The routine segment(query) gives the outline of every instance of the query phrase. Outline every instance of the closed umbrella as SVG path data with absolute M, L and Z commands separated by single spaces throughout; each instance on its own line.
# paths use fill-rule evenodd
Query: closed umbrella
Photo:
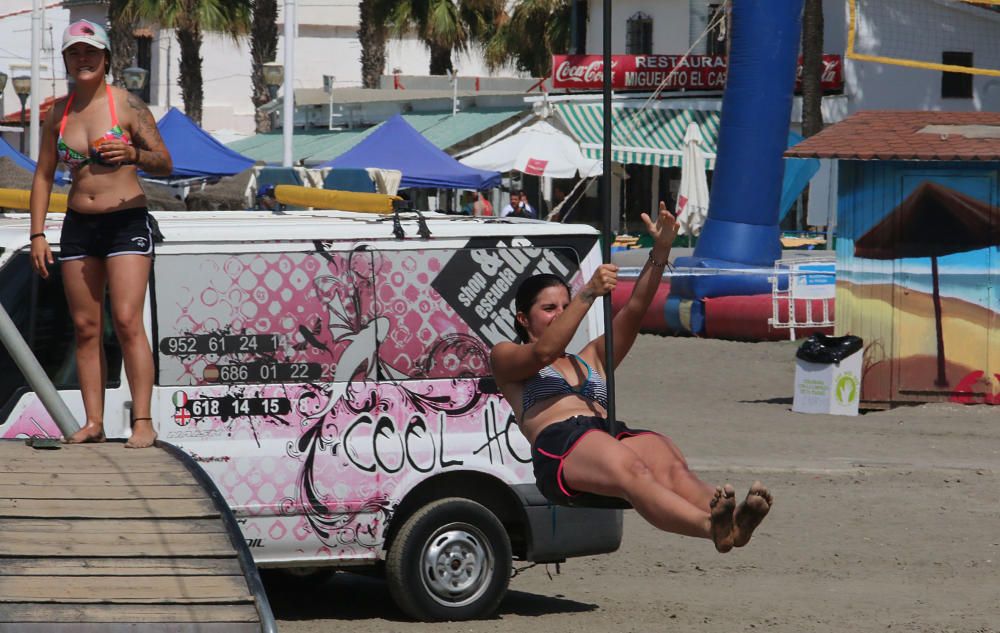
M 682 173 L 675 211 L 680 226 L 679 233 L 694 236 L 699 235 L 708 213 L 709 195 L 703 148 L 704 140 L 698 124 L 691 122 L 685 133 L 682 161 Z
M 854 242 L 854 252 L 857 257 L 885 260 L 920 257 L 929 257 L 931 261 L 932 279 L 932 296 L 935 314 L 937 341 L 937 373 L 935 385 L 947 387 L 939 279 L 938 257 L 1000 245 L 1000 210 L 995 206 L 936 183 L 927 181 L 922 183 L 895 209 Z

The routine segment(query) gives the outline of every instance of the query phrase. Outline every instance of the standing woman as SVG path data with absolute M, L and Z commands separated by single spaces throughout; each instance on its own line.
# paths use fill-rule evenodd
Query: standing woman
M 60 240 L 60 263 L 65 290 L 75 330 L 78 375 L 86 416 L 85 426 L 65 441 L 72 443 L 104 441 L 104 394 L 107 370 L 102 341 L 104 290 L 109 292 L 113 325 L 121 347 L 132 398 L 132 429 L 126 448 L 150 447 L 157 438 L 150 411 L 154 369 L 152 353 L 143 325 L 143 308 L 153 253 L 153 230 L 146 199 L 137 176 L 138 168 L 153 175 L 170 175 L 173 165 L 149 109 L 139 98 L 107 83 L 106 76 L 110 69 L 110 42 L 103 27 L 82 19 L 69 25 L 63 35 L 62 51 L 67 73 L 74 85 L 68 98 L 54 106 L 44 124 L 39 155 L 30 198 L 32 264 L 44 279 L 54 261 L 44 227 L 56 166 L 61 161 L 71 170 L 72 182 Z
M 645 520 L 662 530 L 711 540 L 720 553 L 746 545 L 755 529 L 770 509 L 772 495 L 758 482 L 753 483 L 745 500 L 737 506 L 733 486 L 711 487 L 692 473 L 678 447 L 669 439 L 657 433 L 630 428 L 620 423 L 612 430 L 606 411 L 608 399 L 603 335 L 589 342 L 578 354 L 566 354 L 566 349 L 596 298 L 610 294 L 617 282 L 617 266 L 602 264 L 581 292 L 572 298 L 566 281 L 552 274 L 534 275 L 520 284 L 515 300 L 515 326 L 521 342 L 505 342 L 495 345 L 490 355 L 495 379 L 531 446 L 536 482 L 541 492 L 554 503 L 569 503 L 581 492 L 626 499 Z M 614 366 L 619 365 L 635 342 L 641 323 L 660 282 L 679 226 L 661 201 L 656 223 L 645 213 L 641 216 L 655 242 L 626 305 L 616 314 L 612 322 Z

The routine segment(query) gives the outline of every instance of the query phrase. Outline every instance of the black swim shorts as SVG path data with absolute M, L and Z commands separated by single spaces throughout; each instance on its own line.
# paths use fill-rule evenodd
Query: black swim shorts
M 118 255 L 153 255 L 154 234 L 151 217 L 146 207 L 136 207 L 122 210 L 104 213 L 84 214 L 67 208 L 61 232 L 59 261 L 66 261 L 85 258 L 89 256 L 106 258 Z
M 567 504 L 572 498 L 582 494 L 569 487 L 563 478 L 564 461 L 585 435 L 591 432 L 610 433 L 609 424 L 605 418 L 593 416 L 575 416 L 566 420 L 549 425 L 538 434 L 531 448 L 533 468 L 537 486 L 544 496 L 554 503 Z M 615 438 L 619 440 L 624 438 L 653 433 L 647 430 L 631 429 L 619 421 Z

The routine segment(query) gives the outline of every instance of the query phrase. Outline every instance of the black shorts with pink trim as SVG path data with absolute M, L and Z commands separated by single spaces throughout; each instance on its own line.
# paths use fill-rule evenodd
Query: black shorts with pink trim
M 610 435 L 609 423 L 605 418 L 593 416 L 575 416 L 566 420 L 549 425 L 538 434 L 531 448 L 533 468 L 537 486 L 544 496 L 553 503 L 569 505 L 573 498 L 581 494 L 570 487 L 563 478 L 564 461 L 585 435 L 591 432 L 602 432 Z M 619 421 L 617 425 L 615 439 L 621 439 L 655 432 L 646 430 L 632 429 Z
M 68 208 L 65 216 L 59 243 L 60 247 L 59 260 L 64 261 L 94 257 L 106 258 L 121 255 L 153 255 L 154 234 L 151 217 L 146 207 L 136 207 L 104 213 L 81 213 Z

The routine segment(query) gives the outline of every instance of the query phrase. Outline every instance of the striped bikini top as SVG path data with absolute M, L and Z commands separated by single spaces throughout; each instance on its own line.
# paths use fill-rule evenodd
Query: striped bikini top
M 128 134 L 120 127 L 116 113 L 115 105 L 110 86 L 106 86 L 107 90 L 107 97 L 111 116 L 112 128 L 101 137 L 88 145 L 88 154 L 84 154 L 68 146 L 64 141 L 63 136 L 67 121 L 67 117 L 75 96 L 75 92 L 70 94 L 65 107 L 59 130 L 57 142 L 57 153 L 59 160 L 73 171 L 90 163 L 109 165 L 103 162 L 97 149 L 103 140 L 120 139 L 128 144 L 132 144 Z
M 608 400 L 607 385 L 603 377 L 592 369 L 583 359 L 573 353 L 565 355 L 574 358 L 587 369 L 587 377 L 579 387 L 574 387 L 569 384 L 559 371 L 551 365 L 545 367 L 534 376 L 525 381 L 523 389 L 522 402 L 523 411 L 527 411 L 531 407 L 542 400 L 559 395 L 576 394 L 593 401 L 606 409 Z

